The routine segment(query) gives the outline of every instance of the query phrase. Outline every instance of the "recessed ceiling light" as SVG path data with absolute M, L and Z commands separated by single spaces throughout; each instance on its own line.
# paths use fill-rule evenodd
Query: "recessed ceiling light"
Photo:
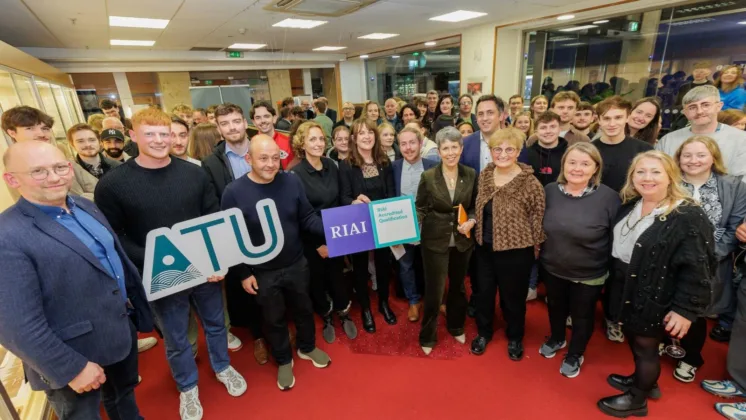
M 317 48 L 313 49 L 313 51 L 336 51 L 341 50 L 346 48 L 347 47 L 339 46 L 324 46 Z
M 139 18 L 131 17 L 109 16 L 109 25 L 113 27 L 122 27 L 143 28 L 164 29 L 170 21 L 166 19 L 161 19 Z
M 575 18 L 575 15 L 567 14 L 569 15 L 561 15 L 557 17 L 557 20 L 563 21 L 565 20 L 569 20 Z
M 428 41 L 430 42 L 425 42 L 424 46 L 433 46 L 437 45 L 437 43 L 433 41 Z
M 391 58 L 393 59 L 397 59 L 401 57 L 398 55 L 392 55 Z
M 746 25 L 746 21 L 742 21 L 740 22 L 737 23 L 741 25 Z
M 381 33 L 373 33 L 371 34 L 370 34 L 358 37 L 358 39 L 366 39 L 381 40 L 399 36 L 399 34 Z
M 436 21 L 451 22 L 459 22 L 480 17 L 487 15 L 487 13 L 467 11 L 460 10 L 458 11 L 430 18 L 430 20 Z
M 594 24 L 602 24 L 607 23 L 610 21 L 607 19 L 603 20 L 602 20 L 591 22 Z
M 288 18 L 271 26 L 276 27 L 292 28 L 301 29 L 310 29 L 327 23 L 327 21 L 312 20 L 300 19 L 292 19 Z
M 118 40 L 112 39 L 110 41 L 110 45 L 115 46 L 153 46 L 156 42 L 153 40 Z
M 584 26 L 573 27 L 561 29 L 558 31 L 564 32 L 568 32 L 579 31 L 587 29 L 595 28 L 598 26 L 594 25 L 582 25 Z
M 366 59 L 370 57 L 367 55 L 360 55 L 359 58 L 364 59 Z
M 234 43 L 227 48 L 232 49 L 239 49 L 252 50 L 259 49 L 267 46 L 265 45 L 267 44 L 261 44 L 241 43 Z

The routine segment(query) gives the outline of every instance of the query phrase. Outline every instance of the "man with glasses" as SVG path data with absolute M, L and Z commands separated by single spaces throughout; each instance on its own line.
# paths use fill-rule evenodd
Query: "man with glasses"
M 746 132 L 717 122 L 717 116 L 723 105 L 720 99 L 719 90 L 713 86 L 706 85 L 693 88 L 683 97 L 683 111 L 691 125 L 687 127 L 672 132 L 666 135 L 656 144 L 655 148 L 673 157 L 675 152 L 684 141 L 695 135 L 705 135 L 714 139 L 718 144 L 726 167 L 730 175 L 739 176 L 746 175 Z
M 334 128 L 336 128 L 343 125 L 347 127 L 347 128 L 351 128 L 353 121 L 354 121 L 355 107 L 351 102 L 344 102 L 343 106 L 342 111 L 343 118 L 334 124 Z
M 524 102 L 523 97 L 517 94 L 509 97 L 509 106 L 510 114 L 507 120 L 506 119 L 506 124 L 510 124 L 514 121 L 517 114 L 523 110 Z
M 138 382 L 137 331 L 148 332 L 153 330 L 153 321 L 140 276 L 103 214 L 88 200 L 69 194 L 74 176 L 72 165 L 58 149 L 45 141 L 17 142 L 2 156 L 6 171 L 3 175 L 6 184 L 21 195 L 20 200 L 0 215 L 0 305 L 0 343 L 24 361 L 24 373 L 32 389 L 44 391 L 53 409 L 61 420 L 101 419 L 99 406 L 102 401 L 109 418 L 134 420 L 141 419 L 133 391 Z

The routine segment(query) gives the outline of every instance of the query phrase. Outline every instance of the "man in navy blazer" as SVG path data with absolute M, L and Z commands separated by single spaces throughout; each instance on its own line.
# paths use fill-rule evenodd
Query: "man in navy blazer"
M 130 261 L 105 218 L 93 203 L 81 197 L 68 195 L 74 174 L 71 166 L 59 149 L 45 142 L 24 142 L 12 145 L 2 158 L 6 169 L 3 177 L 8 186 L 21 194 L 19 201 L 0 215 L 0 343 L 23 361 L 26 378 L 34 390 L 43 390 L 60 420 L 100 419 L 99 408 L 102 399 L 110 419 L 142 420 L 135 400 L 134 389 L 138 382 L 137 331 L 148 332 L 153 330 L 153 321 L 138 271 Z
M 416 197 L 421 175 L 426 170 L 436 166 L 437 162 L 420 157 L 420 153 L 424 139 L 421 132 L 415 127 L 404 127 L 398 135 L 399 145 L 403 158 L 394 161 L 392 165 L 396 196 L 409 196 Z M 409 302 L 408 319 L 412 322 L 418 322 L 421 303 L 421 292 L 416 285 L 424 283 L 423 278 L 421 255 L 419 245 L 404 244 L 405 254 L 399 260 L 400 279 L 404 293 Z
M 492 162 L 491 154 L 487 143 L 492 134 L 502 127 L 505 116 L 504 112 L 505 108 L 505 104 L 502 99 L 491 94 L 481 96 L 478 100 L 476 108 L 477 112 L 477 122 L 480 130 L 464 138 L 464 142 L 463 151 L 459 163 L 463 164 L 475 170 L 478 176 L 488 164 Z

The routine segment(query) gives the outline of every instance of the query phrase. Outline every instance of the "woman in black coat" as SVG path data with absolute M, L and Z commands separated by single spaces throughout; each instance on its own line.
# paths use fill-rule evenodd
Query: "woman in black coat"
M 340 205 L 365 204 L 378 200 L 395 197 L 395 191 L 392 167 L 389 159 L 383 151 L 375 121 L 361 118 L 352 123 L 352 144 L 350 154 L 346 160 L 339 163 L 340 177 Z M 373 250 L 376 271 L 377 289 L 379 300 L 379 311 L 389 325 L 396 325 L 396 317 L 389 305 L 389 279 L 391 272 L 391 253 L 389 247 Z M 370 333 L 375 332 L 375 323 L 370 308 L 370 299 L 368 295 L 368 251 L 351 255 L 355 280 L 355 288 L 362 311 L 363 328 Z
M 717 260 L 714 250 L 714 234 L 712 225 L 704 212 L 682 187 L 679 170 L 673 159 L 660 151 L 649 151 L 637 155 L 630 166 L 626 183 L 621 192 L 623 204 L 613 228 L 612 265 L 610 281 L 610 307 L 613 320 L 621 322 L 635 360 L 635 372 L 628 376 L 611 374 L 606 381 L 624 394 L 602 398 L 597 404 L 600 410 L 613 417 L 647 416 L 647 397 L 658 398 L 661 394 L 656 382 L 660 374 L 659 345 L 666 334 L 676 338 L 683 338 L 695 320 L 704 314 L 711 301 L 711 286 L 716 274 Z

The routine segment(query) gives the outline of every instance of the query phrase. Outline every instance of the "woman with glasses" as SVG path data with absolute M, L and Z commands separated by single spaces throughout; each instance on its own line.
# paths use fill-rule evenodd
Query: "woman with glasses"
M 476 231 L 477 275 L 478 291 L 476 316 L 478 335 L 471 343 L 471 352 L 476 355 L 482 355 L 493 335 L 493 325 L 496 292 L 500 292 L 500 305 L 507 325 L 508 353 L 511 360 L 521 360 L 524 352 L 522 343 L 525 330 L 526 300 L 531 269 L 538 255 L 539 246 L 545 239 L 542 225 L 545 208 L 545 195 L 543 187 L 533 174 L 532 167 L 516 161 L 525 141 L 525 135 L 517 129 L 509 127 L 496 131 L 488 140 L 493 161 L 480 173 L 476 203 Z
M 347 159 L 350 151 L 350 137 L 351 135 L 350 130 L 347 126 L 343 125 L 335 128 L 332 134 L 332 146 L 327 153 L 327 157 L 337 162 Z
M 459 110 L 458 117 L 456 121 L 457 128 L 461 122 L 467 122 L 471 124 L 472 128 L 478 127 L 477 122 L 476 116 L 472 113 L 473 105 L 473 100 L 471 96 L 467 94 L 463 94 L 458 98 Z

